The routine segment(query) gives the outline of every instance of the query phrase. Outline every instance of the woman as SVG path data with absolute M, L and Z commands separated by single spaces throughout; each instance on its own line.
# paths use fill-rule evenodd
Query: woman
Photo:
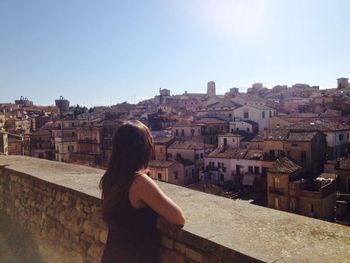
M 102 263 L 117 262 L 137 263 L 148 262 L 158 262 L 158 255 L 157 251 L 159 246 L 156 225 L 157 215 L 164 217 L 170 223 L 176 225 L 183 226 L 185 222 L 184 216 L 182 210 L 168 197 L 163 193 L 154 181 L 145 174 L 148 164 L 150 158 L 154 152 L 153 140 L 149 130 L 145 125 L 138 121 L 129 121 L 122 125 L 118 130 L 114 136 L 112 153 L 107 170 L 101 180 L 100 185 L 102 192 L 103 205 L 102 210 L 104 220 L 108 223 L 109 231 L 106 246 L 102 258 Z

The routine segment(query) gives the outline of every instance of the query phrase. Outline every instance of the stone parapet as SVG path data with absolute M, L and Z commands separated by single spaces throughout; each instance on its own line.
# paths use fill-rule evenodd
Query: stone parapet
M 243 201 L 232 200 L 195 191 L 165 183 L 158 182 L 163 191 L 182 207 L 186 216 L 186 226 L 182 229 L 170 226 L 162 220 L 157 223 L 161 236 L 161 263 L 194 262 L 345 262 L 350 258 L 350 228 L 293 214 L 253 205 Z M 44 262 L 99 262 L 107 234 L 107 227 L 101 219 L 100 207 L 101 203 L 98 183 L 104 171 L 99 169 L 21 156 L 0 156 L 0 165 L 8 165 L 0 167 L 0 212 L 7 215 L 31 232 Z

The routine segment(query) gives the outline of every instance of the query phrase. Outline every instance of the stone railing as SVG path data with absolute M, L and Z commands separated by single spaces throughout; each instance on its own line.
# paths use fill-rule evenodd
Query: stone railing
M 253 205 L 243 201 L 236 201 L 195 191 L 169 184 L 159 182 L 159 187 L 184 209 L 187 223 L 183 229 L 172 227 L 160 219 L 158 226 L 161 236 L 161 263 L 196 262 L 345 262 L 350 259 L 350 229 L 339 225 Z M 15 156 L 0 156 L 0 213 L 11 219 L 14 223 L 16 229 L 20 227 L 29 233 L 35 245 L 39 259 L 32 262 L 99 262 L 106 239 L 107 233 L 106 225 L 102 222 L 100 212 L 100 193 L 98 186 L 103 170 L 27 157 Z M 0 222 L 0 254 L 2 245 L 6 244 L 9 233 L 2 237 L 1 219 Z M 11 257 L 10 253 L 4 254 L 0 258 Z M 27 262 L 23 259 L 17 262 Z

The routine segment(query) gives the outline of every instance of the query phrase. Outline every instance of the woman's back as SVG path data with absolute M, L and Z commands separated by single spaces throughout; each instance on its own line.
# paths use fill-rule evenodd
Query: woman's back
M 157 215 L 160 215 L 170 223 L 175 225 L 184 226 L 185 220 L 182 210 L 170 198 L 165 195 L 154 181 L 150 177 L 145 174 L 150 159 L 153 155 L 154 151 L 153 139 L 150 130 L 142 123 L 138 121 L 128 121 L 119 127 L 113 138 L 113 147 L 107 170 L 101 179 L 100 184 L 102 191 L 102 212 L 104 220 L 108 223 L 109 228 L 109 232 L 105 249 L 102 260 L 103 263 L 115 262 L 140 263 L 145 263 L 158 262 L 157 251 L 159 247 L 157 230 L 156 227 Z
M 151 208 L 147 206 L 143 208 L 134 208 L 130 202 L 130 198 L 126 198 L 125 203 L 117 210 L 113 212 L 108 220 L 108 224 L 109 230 L 106 247 L 102 259 L 102 263 L 117 262 L 142 262 L 146 263 L 157 262 L 159 242 L 158 233 L 156 227 L 157 215 Z

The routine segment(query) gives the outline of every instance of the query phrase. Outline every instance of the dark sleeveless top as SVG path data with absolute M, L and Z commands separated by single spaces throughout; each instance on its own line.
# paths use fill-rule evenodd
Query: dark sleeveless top
M 114 213 L 108 223 L 109 230 L 106 244 L 102 258 L 101 263 L 154 263 L 159 262 L 158 254 L 159 244 L 159 237 L 157 229 L 156 229 L 157 215 L 152 209 L 147 206 L 144 208 L 136 209 L 131 204 L 128 197 L 124 206 Z

